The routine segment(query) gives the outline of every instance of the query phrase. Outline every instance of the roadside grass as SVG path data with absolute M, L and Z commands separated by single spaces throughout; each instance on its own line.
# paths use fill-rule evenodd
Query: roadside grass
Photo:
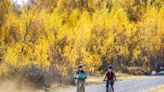
M 138 75 L 131 75 L 123 73 L 118 72 L 116 73 L 117 81 L 131 80 L 137 80 L 151 78 L 155 78 L 159 76 L 152 76 Z M 103 80 L 105 75 L 100 75 L 96 76 L 89 76 L 87 80 L 87 84 L 96 84 L 103 83 Z
M 164 92 L 164 85 L 162 85 L 156 88 L 151 89 L 147 92 Z

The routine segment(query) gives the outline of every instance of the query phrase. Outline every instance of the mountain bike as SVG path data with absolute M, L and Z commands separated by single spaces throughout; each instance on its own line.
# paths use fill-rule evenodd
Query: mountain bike
M 112 80 L 103 80 L 106 81 L 106 92 L 113 92 L 112 87 Z
M 76 84 L 77 88 L 77 92 L 85 92 L 85 81 L 83 80 L 78 80 Z

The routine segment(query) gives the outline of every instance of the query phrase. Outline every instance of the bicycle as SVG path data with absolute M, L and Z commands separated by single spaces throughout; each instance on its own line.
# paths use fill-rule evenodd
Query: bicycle
M 77 85 L 77 92 L 85 92 L 85 81 L 83 80 L 77 80 L 76 87 Z
M 113 92 L 112 87 L 112 80 L 103 80 L 106 81 L 106 92 Z

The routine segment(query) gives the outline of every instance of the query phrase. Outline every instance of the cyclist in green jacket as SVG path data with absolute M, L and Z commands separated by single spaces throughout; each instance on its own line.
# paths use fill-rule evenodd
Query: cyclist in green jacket
M 83 65 L 81 64 L 79 65 L 78 66 L 78 70 L 75 74 L 74 77 L 76 80 L 77 92 L 85 92 L 85 81 L 87 77 L 86 73 L 83 69 Z

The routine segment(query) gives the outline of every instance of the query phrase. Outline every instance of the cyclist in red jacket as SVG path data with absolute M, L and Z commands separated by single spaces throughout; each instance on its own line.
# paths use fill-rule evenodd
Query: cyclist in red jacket
M 113 69 L 110 65 L 108 68 L 108 72 L 107 70 L 104 80 L 107 80 L 106 85 L 107 90 L 108 92 L 109 83 L 111 85 L 112 89 L 113 92 L 114 92 L 114 86 L 113 88 L 114 84 L 115 79 L 116 81 L 116 76 L 114 72 L 113 73 Z

